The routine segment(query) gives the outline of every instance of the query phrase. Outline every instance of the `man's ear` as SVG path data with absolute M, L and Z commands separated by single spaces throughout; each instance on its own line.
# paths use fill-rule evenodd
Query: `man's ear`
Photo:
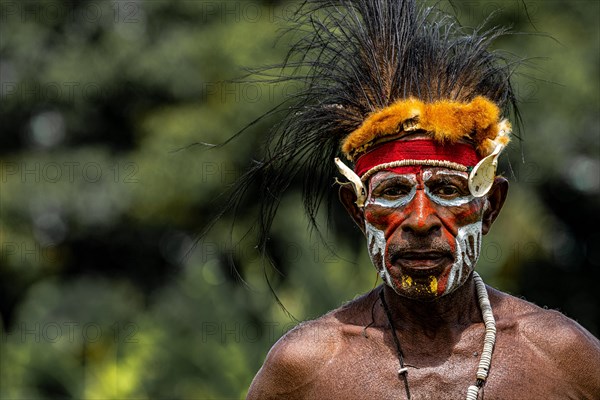
M 357 196 L 353 189 L 348 185 L 342 185 L 339 189 L 339 198 L 341 202 L 344 206 L 349 214 L 360 229 L 365 234 L 364 215 L 362 211 L 356 204 Z
M 489 204 L 484 211 L 482 222 L 482 232 L 484 235 L 488 233 L 494 221 L 499 214 L 502 207 L 507 196 L 509 185 L 508 181 L 503 177 L 496 177 L 492 187 L 486 196 Z

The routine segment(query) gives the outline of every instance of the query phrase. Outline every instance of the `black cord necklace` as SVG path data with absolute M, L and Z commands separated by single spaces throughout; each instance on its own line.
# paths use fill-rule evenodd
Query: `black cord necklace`
M 476 400 L 481 396 L 483 399 L 483 388 L 488 376 L 491 364 L 492 355 L 496 338 L 496 325 L 486 287 L 483 281 L 477 272 L 473 272 L 473 277 L 480 307 L 485 327 L 485 334 L 483 347 L 476 377 L 476 383 L 468 387 L 466 400 Z M 403 354 L 393 321 L 390 310 L 386 302 L 383 286 L 379 295 L 389 323 L 392 332 L 392 336 L 395 344 L 400 365 L 398 372 L 399 376 L 403 379 L 408 400 L 411 399 L 407 377 L 408 369 L 405 367 Z
M 398 371 L 398 375 L 403 379 L 407 398 L 409 400 L 411 399 L 407 376 L 408 370 L 404 363 L 404 358 L 399 339 L 397 335 L 395 326 L 392 318 L 391 313 L 386 302 L 383 287 L 380 293 L 380 298 L 384 309 L 392 332 L 392 336 L 396 347 L 397 355 L 400 364 L 400 368 Z

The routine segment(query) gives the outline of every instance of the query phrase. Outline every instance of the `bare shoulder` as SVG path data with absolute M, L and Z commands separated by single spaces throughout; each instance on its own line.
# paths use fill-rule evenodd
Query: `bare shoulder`
M 303 322 L 285 334 L 270 350 L 262 367 L 254 379 L 248 393 L 247 399 L 303 399 L 322 374 L 323 369 L 327 367 L 331 360 L 344 351 L 348 329 L 352 330 L 354 320 L 362 320 L 365 298 L 372 295 L 367 294 L 342 306 L 315 320 Z
M 303 399 L 303 394 L 319 374 L 319 372 L 339 350 L 338 329 L 334 321 L 329 318 L 324 318 L 312 321 L 303 322 L 284 335 L 270 350 L 262 367 L 254 379 L 250 388 L 247 399 Z
M 600 352 L 600 341 L 578 323 L 556 310 L 542 308 L 525 300 L 506 294 L 490 288 L 491 295 L 499 301 L 500 305 L 498 309 L 501 318 L 507 323 L 514 326 L 520 335 L 542 345 L 546 346 L 551 351 L 566 348 L 573 351 L 576 346 Z
M 490 289 L 490 298 L 494 298 L 498 305 L 498 327 L 510 331 L 517 343 L 538 355 L 540 360 L 547 360 L 538 365 L 539 368 L 555 368 L 568 381 L 572 384 L 582 385 L 595 392 L 600 388 L 600 341 L 577 322 L 567 317 L 558 311 L 542 308 L 524 300 Z

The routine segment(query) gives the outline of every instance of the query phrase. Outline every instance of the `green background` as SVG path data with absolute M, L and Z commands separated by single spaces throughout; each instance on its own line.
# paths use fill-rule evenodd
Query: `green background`
M 271 345 L 296 323 L 275 302 L 267 284 L 266 276 L 289 312 L 299 320 L 314 318 L 378 284 L 360 235 L 338 208 L 323 241 L 309 233 L 295 182 L 283 201 L 268 244 L 279 271 L 265 265 L 246 230 L 253 222 L 254 198 L 245 201 L 231 240 L 229 214 L 204 237 L 198 236 L 225 199 L 219 195 L 239 177 L 259 152 L 264 134 L 277 119 L 268 117 L 225 148 L 207 150 L 195 142 L 220 143 L 297 89 L 290 84 L 267 85 L 237 81 L 246 68 L 279 62 L 288 49 L 285 38 L 274 45 L 295 5 L 287 2 L 195 1 L 0 1 L 1 136 L 0 148 L 0 399 L 241 399 Z M 500 167 L 512 183 L 506 206 L 484 244 L 478 270 L 489 284 L 544 306 L 560 309 L 596 335 L 600 334 L 600 297 L 596 286 L 600 278 L 599 222 L 600 162 L 599 103 L 599 1 L 457 1 L 453 11 L 463 25 L 474 26 L 495 10 L 490 25 L 512 25 L 515 31 L 530 34 L 509 36 L 498 41 L 498 47 L 528 60 L 515 76 L 525 125 L 522 142 L 515 141 Z

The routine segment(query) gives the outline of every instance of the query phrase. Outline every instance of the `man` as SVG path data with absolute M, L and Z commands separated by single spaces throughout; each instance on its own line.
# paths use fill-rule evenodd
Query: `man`
M 466 33 L 449 18 L 428 9 L 418 10 L 412 1 L 356 0 L 346 2 L 320 1 L 300 14 L 316 31 L 294 46 L 302 52 L 298 65 L 309 67 L 307 88 L 300 96 L 298 107 L 283 126 L 271 156 L 255 171 L 270 172 L 273 166 L 293 165 L 273 173 L 278 183 L 291 168 L 305 167 L 308 183 L 321 180 L 329 171 L 326 166 L 314 174 L 319 164 L 341 153 L 354 165 L 352 169 L 336 157 L 337 169 L 349 180 L 339 188 L 339 199 L 365 236 L 371 259 L 384 284 L 314 321 L 302 323 L 275 344 L 249 390 L 248 399 L 574 399 L 600 399 L 600 341 L 579 325 L 558 312 L 544 309 L 486 286 L 475 271 L 482 240 L 501 210 L 508 191 L 508 180 L 496 174 L 497 158 L 510 141 L 511 125 L 502 115 L 515 105 L 509 79 L 511 70 L 485 48 L 502 32 Z M 266 184 L 275 199 L 282 186 Z M 307 210 L 313 215 L 316 203 L 308 195 Z M 318 199 L 314 185 L 304 192 Z

